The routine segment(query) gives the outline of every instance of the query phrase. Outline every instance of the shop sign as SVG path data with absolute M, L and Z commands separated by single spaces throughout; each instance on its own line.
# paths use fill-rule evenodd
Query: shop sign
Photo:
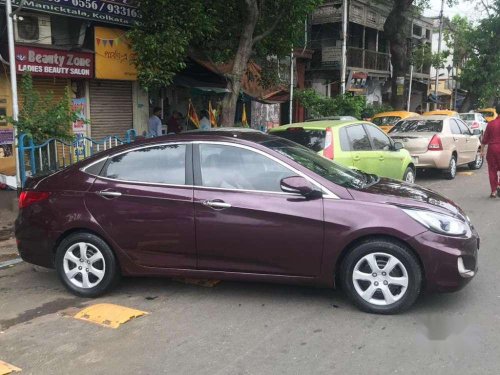
M 135 0 L 24 0 L 23 5 L 23 10 L 32 10 L 78 18 L 120 25 L 131 25 L 140 18 Z M 23 0 L 12 0 L 13 7 L 17 7 Z M 4 4 L 6 0 L 0 0 L 0 4 Z
M 126 31 L 119 29 L 100 27 L 95 27 L 95 51 L 96 55 L 95 70 L 95 77 L 99 79 L 128 80 L 136 81 L 137 77 L 137 71 L 134 62 L 135 55 L 132 49 L 129 41 L 126 35 Z
M 334 46 L 330 47 L 323 47 L 322 50 L 322 62 L 325 63 L 338 63 L 341 61 L 342 53 L 342 47 L 340 46 Z
M 64 78 L 93 78 L 94 57 L 92 53 L 80 52 L 72 52 L 52 49 L 23 46 L 16 46 L 15 50 L 16 62 L 16 70 L 18 74 L 30 71 L 33 76 L 55 77 Z
M 1 129 L 0 132 L 0 145 L 6 145 L 13 144 L 14 142 L 14 133 L 13 129 Z

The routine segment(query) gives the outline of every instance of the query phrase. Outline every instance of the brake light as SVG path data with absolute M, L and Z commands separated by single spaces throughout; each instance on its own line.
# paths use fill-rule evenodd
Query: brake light
M 335 159 L 334 158 L 334 150 L 333 133 L 331 128 L 327 128 L 326 131 L 325 142 L 325 146 L 323 150 L 323 156 L 331 160 Z
M 428 146 L 428 150 L 435 151 L 442 151 L 443 149 L 441 138 L 437 134 L 433 136 Z
M 479 123 L 476 121 L 474 121 L 471 126 L 472 129 L 476 129 L 480 127 Z
M 50 193 L 46 192 L 28 191 L 24 191 L 20 194 L 18 206 L 20 210 L 27 207 L 35 203 L 48 199 L 50 195 Z

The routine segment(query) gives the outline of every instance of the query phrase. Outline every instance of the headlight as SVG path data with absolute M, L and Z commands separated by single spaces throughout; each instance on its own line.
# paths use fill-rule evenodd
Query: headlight
M 462 236 L 467 234 L 469 230 L 468 225 L 463 221 L 459 219 L 446 215 L 424 210 L 403 209 L 403 211 L 415 220 L 434 232 L 452 236 Z

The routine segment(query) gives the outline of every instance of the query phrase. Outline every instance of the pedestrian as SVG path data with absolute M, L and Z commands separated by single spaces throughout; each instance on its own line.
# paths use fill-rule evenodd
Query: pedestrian
M 155 107 L 152 114 L 149 119 L 148 124 L 148 131 L 150 136 L 154 137 L 161 136 L 162 134 L 162 122 L 160 117 L 162 113 L 162 109 L 159 107 Z
M 490 180 L 491 192 L 490 198 L 495 198 L 500 195 L 500 183 L 498 174 L 500 171 L 500 116 L 487 124 L 482 141 L 481 154 L 484 158 L 485 154 L 488 165 L 489 179 Z M 500 111 L 500 102 L 495 107 L 498 114 Z
M 173 133 L 177 134 L 181 132 L 182 130 L 181 124 L 182 116 L 178 111 L 173 111 L 171 116 L 170 117 L 167 122 L 167 133 L 169 134 Z
M 201 110 L 200 128 L 202 130 L 209 130 L 211 127 L 211 125 L 208 112 L 207 110 L 203 110 L 202 112 Z

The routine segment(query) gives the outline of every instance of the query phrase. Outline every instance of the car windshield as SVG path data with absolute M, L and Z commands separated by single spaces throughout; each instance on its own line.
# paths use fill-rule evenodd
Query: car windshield
M 475 114 L 473 113 L 469 113 L 465 114 L 460 114 L 460 118 L 465 121 L 474 121 L 475 119 Z
M 284 131 L 277 131 L 272 133 L 272 134 L 289 140 L 297 143 L 316 152 L 322 151 L 325 146 L 326 130 L 315 130 L 305 129 L 301 127 L 293 127 L 287 129 Z
M 390 133 L 420 132 L 433 132 L 438 133 L 442 132 L 443 126 L 443 120 L 428 120 L 420 119 L 418 120 L 403 120 L 396 124 L 396 126 L 391 129 Z
M 483 114 L 486 117 L 493 117 L 494 115 L 494 113 L 489 111 L 480 111 L 479 113 Z
M 324 178 L 334 183 L 347 188 L 358 189 L 362 189 L 379 181 L 378 176 L 367 174 L 363 172 L 346 168 L 318 155 L 309 149 L 298 144 L 285 139 L 273 138 L 260 143 L 264 146 L 269 148 L 294 161 Z
M 375 124 L 379 126 L 389 125 L 393 125 L 397 123 L 401 118 L 402 117 L 396 116 L 387 116 L 383 117 L 378 117 L 373 119 L 372 122 Z

